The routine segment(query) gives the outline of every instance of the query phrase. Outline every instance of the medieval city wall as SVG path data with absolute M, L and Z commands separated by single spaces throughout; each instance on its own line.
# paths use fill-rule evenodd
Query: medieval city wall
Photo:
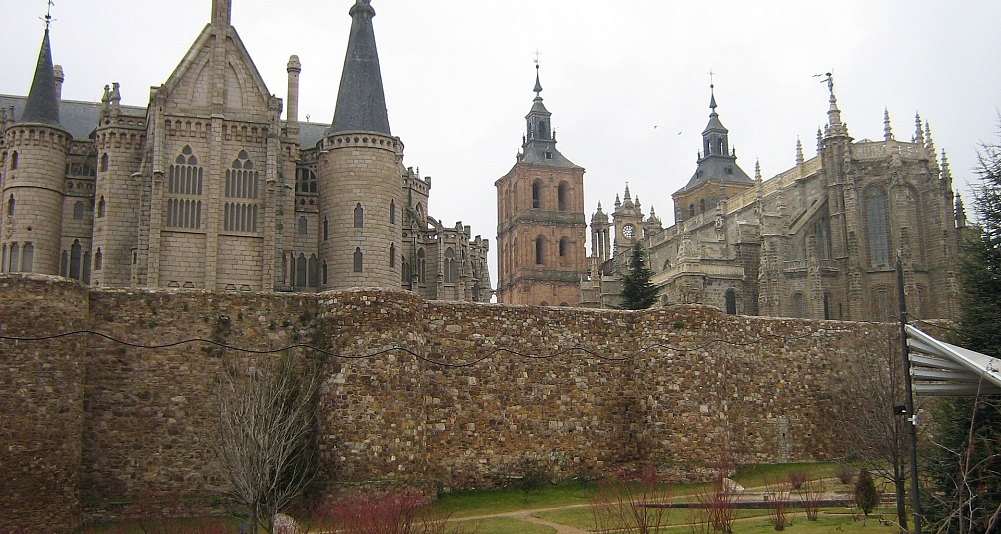
M 423 301 L 409 292 L 361 289 L 315 295 L 92 289 L 54 277 L 15 275 L 0 277 L 3 336 L 29 337 L 84 328 L 108 334 L 125 344 L 86 334 L 41 342 L 0 340 L 0 401 L 12 408 L 0 417 L 0 463 L 12 476 L 0 503 L 19 526 L 76 522 L 81 518 L 115 516 L 116 506 L 150 494 L 200 497 L 210 509 L 224 483 L 212 467 L 220 376 L 228 366 L 251 364 L 262 356 L 201 342 L 142 349 L 198 337 L 239 348 L 274 349 L 302 342 L 331 352 L 324 365 L 319 408 L 320 479 L 327 484 L 400 482 L 454 488 L 493 486 L 522 473 L 528 460 L 566 475 L 632 461 L 652 461 L 673 477 L 693 476 L 727 449 L 738 462 L 813 461 L 836 457 L 839 439 L 829 419 L 836 391 L 869 336 L 886 327 L 880 325 L 727 316 L 712 308 L 688 306 L 635 312 Z

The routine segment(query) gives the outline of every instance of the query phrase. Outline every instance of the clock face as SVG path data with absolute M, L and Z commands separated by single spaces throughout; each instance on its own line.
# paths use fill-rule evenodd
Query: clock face
M 631 239 L 635 236 L 635 228 L 632 224 L 628 224 L 623 227 L 623 234 L 626 238 Z

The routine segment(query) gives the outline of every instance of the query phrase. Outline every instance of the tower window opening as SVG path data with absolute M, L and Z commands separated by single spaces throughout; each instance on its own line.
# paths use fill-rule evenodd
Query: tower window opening
M 363 254 L 359 246 L 354 253 L 353 261 L 354 265 L 354 272 L 359 273 L 363 272 Z
M 732 288 L 725 293 L 725 310 L 727 314 L 732 315 L 736 315 L 736 299 L 735 292 Z
M 7 210 L 7 216 L 13 217 L 15 213 L 15 206 L 16 202 L 15 198 L 12 193 L 9 198 Z
M 110 158 L 108 153 L 104 153 L 101 158 L 100 168 L 101 172 L 107 172 L 109 169 L 109 164 Z
M 566 211 L 567 207 L 566 198 L 567 188 L 566 184 L 560 184 L 557 191 L 558 195 L 558 211 Z
M 559 257 L 565 257 L 567 252 L 568 242 L 564 236 L 559 242 L 559 247 L 558 245 L 559 253 Z
M 102 219 L 105 215 L 106 209 L 106 199 L 102 196 L 98 202 L 97 211 L 97 217 Z
M 450 284 L 455 283 L 456 279 L 456 275 L 455 254 L 452 248 L 448 248 L 444 255 L 444 282 Z
M 71 279 L 81 280 L 82 247 L 79 240 L 75 240 L 71 247 L 69 275 Z
M 395 268 L 396 262 L 395 260 L 396 256 L 396 251 L 395 244 L 391 243 L 389 251 L 389 268 Z
M 795 317 L 802 318 L 806 318 L 806 309 L 805 304 L 804 297 L 802 293 L 796 293 L 794 296 Z
M 298 223 L 298 235 L 308 235 L 308 220 L 304 216 L 299 218 Z
M 101 270 L 103 267 L 103 254 L 100 246 L 95 253 L 94 260 L 94 270 Z
M 390 206 L 390 214 L 389 218 L 390 220 L 390 224 L 395 224 L 396 222 L 396 210 L 395 201 L 391 199 Z
M 18 243 L 12 243 L 10 246 L 10 255 L 8 272 L 19 272 L 20 268 L 20 249 Z
M 312 254 L 308 261 L 308 278 L 307 282 L 309 287 L 318 287 L 319 264 L 317 256 L 314 254 Z
M 537 181 L 532 183 L 532 208 L 541 208 L 541 183 Z
M 354 209 L 354 228 L 364 228 L 364 209 L 359 202 Z
M 18 169 L 19 161 L 19 153 L 16 151 L 12 153 L 11 159 L 10 170 L 14 170 Z
M 33 244 L 29 242 L 24 244 L 22 250 L 22 265 L 21 272 L 33 272 Z
M 417 267 L 418 283 L 424 284 L 426 280 L 426 251 L 422 248 L 417 251 Z
M 295 286 L 300 287 L 305 287 L 307 284 L 307 260 L 304 254 L 301 252 L 298 258 L 295 262 Z
M 79 201 L 74 204 L 73 219 L 78 220 L 83 219 L 84 213 L 84 206 L 83 202 Z
M 328 240 L 329 236 L 329 225 L 328 220 L 325 216 L 323 223 L 323 238 L 325 241 Z
M 328 282 L 328 270 L 327 263 L 325 260 L 322 264 L 322 284 L 327 286 Z
M 540 236 L 536 238 L 535 243 L 535 263 L 538 265 L 544 265 L 544 238 Z
M 694 204 L 690 204 L 689 207 L 689 215 L 690 217 L 694 217 L 695 215 L 695 206 Z
M 549 160 L 553 159 L 553 155 L 551 151 L 546 151 L 544 155 L 545 155 L 545 159 Z
M 704 213 L 706 210 L 706 203 L 705 199 L 701 199 L 699 204 L 700 208 L 700 213 Z

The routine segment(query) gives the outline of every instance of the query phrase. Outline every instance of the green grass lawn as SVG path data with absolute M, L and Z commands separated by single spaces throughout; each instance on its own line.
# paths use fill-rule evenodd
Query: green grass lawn
M 492 518 L 481 520 L 475 520 L 469 521 L 477 526 L 474 534 L 551 534 L 557 531 L 551 527 L 505 517 L 506 518 Z
M 534 513 L 531 515 L 545 520 L 586 530 L 594 528 L 594 522 L 590 508 L 583 507 L 581 508 L 568 508 Z M 688 525 L 689 510 L 681 508 L 667 509 L 666 525 Z M 767 516 L 768 511 L 763 509 L 745 509 L 737 511 L 737 518 L 746 518 Z

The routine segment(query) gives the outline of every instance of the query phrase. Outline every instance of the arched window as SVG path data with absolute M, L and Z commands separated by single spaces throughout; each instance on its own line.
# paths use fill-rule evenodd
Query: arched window
M 452 248 L 448 248 L 445 252 L 444 257 L 444 282 L 450 284 L 455 282 L 456 277 L 455 254 Z
M 566 211 L 567 207 L 567 198 L 566 200 L 567 192 L 567 187 L 565 183 L 561 183 L 558 187 L 557 194 L 558 192 L 558 211 Z
M 254 199 L 258 198 L 259 190 L 259 173 L 255 169 L 254 163 L 250 160 L 249 155 L 245 150 L 241 150 L 237 159 L 232 162 L 231 169 L 227 169 L 225 176 L 225 196 L 228 198 L 241 198 Z
M 538 180 L 532 183 L 532 208 L 541 208 L 541 184 Z
M 359 202 L 354 209 L 354 228 L 363 228 L 364 224 L 364 210 Z
M 734 315 L 736 314 L 736 298 L 734 289 L 730 289 L 724 294 L 725 300 L 725 310 L 727 314 Z
M 68 277 L 69 271 L 69 257 L 68 252 L 64 250 L 61 255 L 61 262 L 60 275 L 63 277 Z
M 307 286 L 307 260 L 304 254 L 300 252 L 300 256 L 295 261 L 295 281 L 294 285 L 301 288 Z
M 395 244 L 391 243 L 389 251 L 389 264 L 390 268 L 395 268 L 396 263 L 395 261 L 396 255 L 396 251 Z
M 82 201 L 78 201 L 74 204 L 73 219 L 78 220 L 83 219 L 84 215 L 84 205 Z
M 426 277 L 426 251 L 422 248 L 417 251 L 417 267 L 418 283 L 425 283 Z
M 103 254 L 100 246 L 95 253 L 94 260 L 94 270 L 101 270 L 103 267 Z
M 298 221 L 298 235 L 304 235 L 308 234 L 308 222 L 305 216 L 301 216 Z
M 19 154 L 16 150 L 12 154 L 11 159 L 10 170 L 14 170 L 18 169 L 19 161 Z
M 104 153 L 101 158 L 100 168 L 101 172 L 107 172 L 109 169 L 109 162 L 110 158 L 108 153 Z
M 323 238 L 324 240 L 328 240 L 329 232 L 329 227 L 328 220 L 325 216 L 324 218 L 323 225 Z
M 18 243 L 12 243 L 10 247 L 10 256 L 8 272 L 19 272 L 20 268 L 20 249 Z
M 544 265 L 544 239 L 541 235 L 535 239 L 535 261 L 537 265 Z
M 401 257 L 401 283 L 405 286 L 409 286 L 411 282 L 411 274 L 410 264 L 405 257 Z
M 328 282 L 328 269 L 326 261 L 323 261 L 322 266 L 322 284 L 327 286 Z
M 567 254 L 568 242 L 567 238 L 564 237 L 560 239 L 558 248 L 560 257 L 565 257 Z
M 15 198 L 13 194 L 11 194 L 8 201 L 7 212 L 7 216 L 13 217 L 15 213 Z
M 871 187 L 866 192 L 866 220 L 868 232 L 870 253 L 870 262 L 873 266 L 889 264 L 889 255 L 890 257 L 887 224 L 887 204 L 886 197 L 882 190 L 876 187 Z
M 104 197 L 102 196 L 98 202 L 97 217 L 102 219 L 106 213 L 106 202 Z
M 358 273 L 363 272 L 363 254 L 359 246 L 354 253 L 353 264 L 354 262 L 354 272 Z
M 317 181 L 315 173 L 311 170 L 306 168 L 299 168 L 297 171 L 297 191 L 300 193 L 317 193 Z
M 33 248 L 34 248 L 32 243 L 24 243 L 22 251 L 22 263 L 21 272 L 33 272 Z
M 71 247 L 70 262 L 70 278 L 80 280 L 82 275 L 81 269 L 82 265 L 82 247 L 79 240 L 75 240 Z
M 308 259 L 308 287 L 318 287 L 319 264 L 317 256 L 314 254 Z
M 706 203 L 705 199 L 701 199 L 699 205 L 700 209 L 699 213 L 704 213 L 706 210 Z
M 390 224 L 395 224 L 396 222 L 396 210 L 395 201 L 391 199 L 390 206 L 390 214 L 389 218 L 390 220 Z
M 7 272 L 7 253 L 8 249 L 6 243 L 2 247 L 2 256 L 0 256 L 0 273 Z
M 799 318 L 804 318 L 806 315 L 806 311 L 804 297 L 802 293 L 796 293 L 793 298 L 794 302 L 794 308 L 795 316 Z
M 690 217 L 694 217 L 695 213 L 695 207 L 694 203 L 689 205 L 689 215 Z
M 829 296 L 826 292 L 823 296 L 824 315 L 824 319 L 827 320 L 831 319 L 830 303 Z
M 175 160 L 175 164 L 169 167 L 168 178 L 168 194 L 199 195 L 203 195 L 203 181 L 204 175 L 203 168 L 199 166 L 197 157 L 193 155 L 193 151 L 190 146 L 185 146 L 181 154 Z

